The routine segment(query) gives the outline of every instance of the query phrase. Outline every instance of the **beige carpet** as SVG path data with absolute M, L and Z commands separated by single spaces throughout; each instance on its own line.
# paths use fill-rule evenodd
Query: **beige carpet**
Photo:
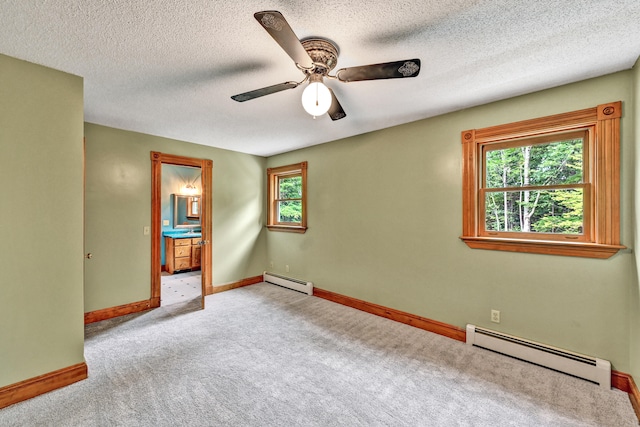
M 173 304 L 149 312 L 92 324 L 86 327 L 86 358 L 90 372 L 87 380 L 16 405 L 0 410 L 0 426 L 619 426 L 638 426 L 626 393 L 616 390 L 603 390 L 594 384 L 369 314 L 270 284 L 258 284 L 206 297 L 207 309 L 199 312 L 194 304 Z

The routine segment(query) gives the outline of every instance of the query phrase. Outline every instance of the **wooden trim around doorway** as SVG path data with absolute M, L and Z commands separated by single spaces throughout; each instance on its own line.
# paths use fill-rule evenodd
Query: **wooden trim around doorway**
M 208 242 L 202 246 L 201 258 L 202 256 L 201 267 L 203 278 L 202 301 L 202 307 L 204 307 L 204 297 L 207 291 L 212 285 L 212 187 L 212 174 L 213 162 L 208 159 L 200 159 L 152 151 L 150 155 L 151 159 L 151 190 L 152 194 L 151 223 L 151 308 L 160 307 L 161 281 L 161 236 L 162 232 L 161 225 L 161 182 L 162 164 L 170 164 L 180 166 L 197 167 L 201 169 L 202 191 L 202 216 L 201 227 L 202 240 Z
M 83 362 L 78 364 L 42 375 L 10 385 L 0 388 L 0 409 L 8 406 L 37 396 L 88 378 L 88 369 L 86 363 Z

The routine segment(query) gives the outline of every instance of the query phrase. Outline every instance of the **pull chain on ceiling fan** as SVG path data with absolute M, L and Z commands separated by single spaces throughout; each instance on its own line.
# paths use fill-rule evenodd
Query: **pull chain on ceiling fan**
M 323 83 L 324 78 L 347 82 L 371 80 L 416 77 L 420 70 L 420 59 L 413 59 L 338 69 L 334 75 L 329 74 L 336 66 L 339 53 L 337 46 L 330 40 L 323 38 L 308 38 L 299 40 L 281 13 L 277 11 L 265 11 L 255 13 L 254 17 L 260 24 L 293 60 L 297 67 L 304 75 L 304 79 L 298 83 L 290 81 L 235 95 L 231 97 L 234 101 L 242 102 L 296 87 L 308 81 L 309 85 L 304 91 L 302 97 L 303 106 L 308 113 L 315 117 L 328 113 L 333 121 L 345 118 L 346 114 L 332 90 Z

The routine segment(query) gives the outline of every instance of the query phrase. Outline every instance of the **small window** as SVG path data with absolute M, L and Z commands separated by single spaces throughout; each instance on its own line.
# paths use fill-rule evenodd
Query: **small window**
M 269 203 L 267 213 L 267 227 L 273 231 L 283 231 L 303 233 L 306 231 L 306 180 L 307 162 L 303 162 L 297 164 L 267 169 L 268 191 Z
M 603 258 L 610 257 L 623 247 L 619 243 L 619 123 L 622 103 L 618 102 L 580 111 L 494 127 L 462 132 L 464 161 L 463 194 L 463 234 L 460 238 L 472 248 Z
M 200 213 L 199 206 L 200 198 L 198 197 L 188 197 L 187 202 L 187 218 L 190 219 L 199 219 L 200 217 Z

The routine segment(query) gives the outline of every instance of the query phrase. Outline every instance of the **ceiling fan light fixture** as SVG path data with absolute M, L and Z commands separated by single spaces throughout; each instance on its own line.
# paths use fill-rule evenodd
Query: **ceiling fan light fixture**
M 314 117 L 320 116 L 327 113 L 332 103 L 332 98 L 331 93 L 327 87 L 322 83 L 322 76 L 315 77 L 315 75 L 313 75 L 308 86 L 304 90 L 302 96 L 302 105 L 306 112 Z
M 236 102 L 243 102 L 289 89 L 295 88 L 308 81 L 309 85 L 303 92 L 301 101 L 305 111 L 315 118 L 328 113 L 331 120 L 335 121 L 345 118 L 346 114 L 333 91 L 322 83 L 324 77 L 334 79 L 343 82 L 348 82 L 415 77 L 419 75 L 421 62 L 418 58 L 412 59 L 344 68 L 339 69 L 333 76 L 329 74 L 335 67 L 337 63 L 339 52 L 337 45 L 330 40 L 322 37 L 310 37 L 300 40 L 280 12 L 271 10 L 254 13 L 254 17 L 267 32 L 293 60 L 296 66 L 306 77 L 300 83 L 290 81 L 231 96 Z

